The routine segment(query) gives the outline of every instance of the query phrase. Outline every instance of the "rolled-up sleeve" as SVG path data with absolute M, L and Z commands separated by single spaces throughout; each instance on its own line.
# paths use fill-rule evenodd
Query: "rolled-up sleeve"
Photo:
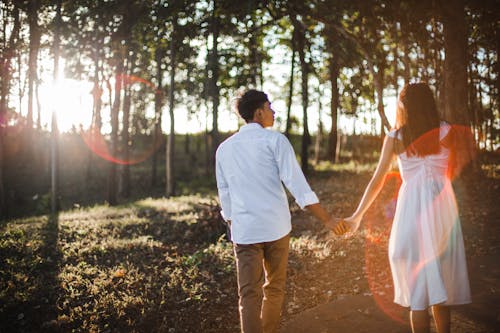
M 275 157 L 278 165 L 280 177 L 281 180 L 293 196 L 301 209 L 304 209 L 306 206 L 320 202 L 317 196 L 310 187 L 297 161 L 293 148 L 287 138 L 283 135 L 278 135 L 275 147 Z
M 225 177 L 219 160 L 216 157 L 216 179 L 221 210 L 221 214 L 224 220 L 228 221 L 231 220 L 231 200 L 229 191 L 229 187 Z

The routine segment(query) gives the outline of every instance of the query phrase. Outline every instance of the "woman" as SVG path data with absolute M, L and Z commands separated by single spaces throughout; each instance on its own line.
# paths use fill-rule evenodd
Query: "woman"
M 397 155 L 400 172 L 403 180 L 399 193 L 397 205 L 389 242 L 389 257 L 395 292 L 395 302 L 405 307 L 410 307 L 410 319 L 413 332 L 430 332 L 430 320 L 428 309 L 431 308 L 438 333 L 450 331 L 450 305 L 470 303 L 470 293 L 463 241 L 458 212 L 455 197 L 449 176 L 450 155 L 453 139 L 453 130 L 448 123 L 440 121 L 432 92 L 426 82 L 405 85 L 399 96 L 396 124 L 396 128 L 389 132 L 383 146 L 378 166 L 354 214 L 345 220 L 354 232 L 358 229 L 363 216 L 382 188 L 385 175 L 389 170 L 393 157 Z

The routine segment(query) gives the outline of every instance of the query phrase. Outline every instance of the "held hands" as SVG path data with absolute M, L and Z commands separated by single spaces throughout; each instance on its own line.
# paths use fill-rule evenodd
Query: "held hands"
M 340 219 L 334 218 L 330 218 L 325 224 L 325 226 L 331 230 L 338 236 L 342 235 L 348 232 L 350 229 L 349 225 L 342 220 Z
M 334 232 L 338 236 L 343 235 L 348 233 L 351 234 L 355 233 L 358 229 L 360 225 L 361 221 L 361 217 L 352 216 L 345 219 L 332 218 L 324 225 Z
M 363 217 L 359 216 L 352 215 L 352 216 L 345 218 L 341 221 L 345 222 L 348 225 L 349 229 L 349 233 L 351 234 L 355 233 L 358 229 L 360 225 L 362 218 Z

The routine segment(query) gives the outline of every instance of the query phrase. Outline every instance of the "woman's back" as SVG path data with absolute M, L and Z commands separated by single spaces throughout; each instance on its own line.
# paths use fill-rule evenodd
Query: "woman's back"
M 407 149 L 398 153 L 398 162 L 403 182 L 399 192 L 397 205 L 389 243 L 389 253 L 395 288 L 395 302 L 404 306 L 409 306 L 414 310 L 423 310 L 430 306 L 438 304 L 461 304 L 470 302 L 470 294 L 458 210 L 451 182 L 447 176 L 451 150 L 443 142 L 452 127 L 445 122 L 441 122 L 439 129 L 429 134 L 435 140 L 439 134 L 440 148 L 439 153 L 422 156 L 409 153 Z M 390 131 L 389 136 L 398 139 L 401 131 Z
M 449 163 L 450 151 L 445 145 L 441 144 L 439 153 L 425 156 L 418 156 L 415 154 L 409 154 L 407 150 L 401 149 L 398 155 L 398 163 L 402 179 L 406 182 L 423 178 L 426 179 L 433 179 L 446 177 Z M 439 138 L 441 142 L 449 133 L 451 126 L 445 122 L 441 122 L 439 130 Z M 401 141 L 401 131 L 393 130 L 387 135 Z M 429 137 L 438 133 L 429 133 L 420 137 L 420 140 L 425 140 L 428 134 Z M 402 146 L 402 144 L 398 144 L 397 146 Z

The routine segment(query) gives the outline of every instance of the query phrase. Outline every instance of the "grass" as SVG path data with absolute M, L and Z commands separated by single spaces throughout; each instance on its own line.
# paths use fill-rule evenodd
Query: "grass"
M 0 315 L 3 319 L 0 325 L 0 331 L 134 331 L 189 332 L 193 331 L 216 332 L 238 330 L 236 277 L 232 245 L 225 240 L 225 228 L 220 220 L 215 194 L 204 193 L 169 198 L 145 198 L 119 206 L 97 205 L 66 210 L 53 217 L 42 215 L 12 220 L 3 225 L 0 240 Z M 291 258 L 311 257 L 321 261 L 329 256 L 342 256 L 336 245 L 307 234 L 291 238 Z M 193 322 L 193 314 L 202 319 Z
M 97 205 L 66 210 L 55 216 L 40 215 L 9 220 L 0 226 L 0 332 L 218 332 L 234 332 L 239 330 L 237 303 L 236 273 L 231 243 L 226 241 L 214 191 L 169 198 L 144 198 L 117 206 Z M 351 239 L 335 238 L 295 205 L 291 205 L 294 224 L 291 238 L 288 276 L 283 318 L 285 322 L 294 316 L 317 305 L 332 301 L 343 295 L 378 295 L 392 305 L 390 277 L 387 260 L 387 236 L 391 225 L 384 213 L 396 192 L 397 182 L 391 180 L 367 214 L 364 229 Z M 458 183 L 457 197 L 464 216 L 462 223 L 466 237 L 467 254 L 471 256 L 489 254 L 495 247 L 497 234 L 481 224 L 494 222 L 497 210 L 494 201 L 498 186 L 497 165 L 491 163 L 483 165 L 485 177 L 470 185 Z M 321 164 L 309 178 L 311 185 L 328 211 L 339 217 L 352 212 L 376 164 L 350 163 L 343 165 Z
M 52 219 L 44 216 L 13 220 L 4 225 L 0 239 L 0 315 L 2 319 L 0 331 L 50 331 L 147 331 L 175 329 L 187 322 L 189 314 L 198 309 L 201 303 L 214 302 L 228 292 L 220 284 L 221 278 L 231 284 L 234 278 L 232 247 L 223 238 L 224 229 L 218 218 L 218 211 L 213 197 L 187 196 L 170 199 L 146 199 L 118 207 L 103 205 L 67 211 Z M 231 288 L 231 297 L 235 297 L 234 288 Z

